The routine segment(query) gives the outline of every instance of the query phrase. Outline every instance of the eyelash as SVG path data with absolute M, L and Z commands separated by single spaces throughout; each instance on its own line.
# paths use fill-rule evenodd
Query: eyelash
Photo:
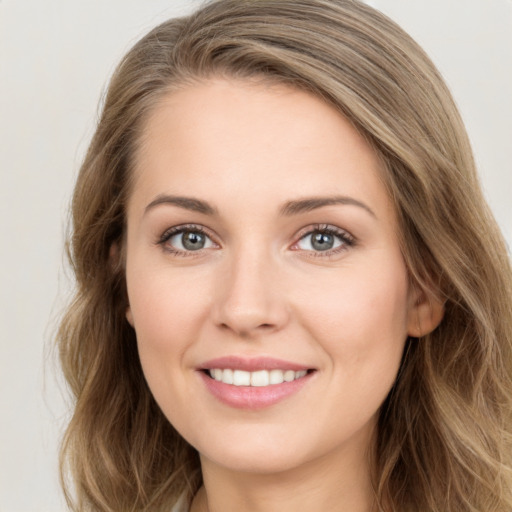
M 208 238 L 213 241 L 212 237 L 206 229 L 202 225 L 188 224 L 184 225 L 176 226 L 166 230 L 161 236 L 157 242 L 165 251 L 175 256 L 184 257 L 191 257 L 198 256 L 202 252 L 201 250 L 193 251 L 183 251 L 166 244 L 172 237 L 178 234 L 187 232 L 200 233 L 204 235 Z M 214 242 L 215 245 L 219 245 Z
M 332 257 L 356 245 L 356 241 L 354 237 L 346 231 L 331 225 L 325 224 L 315 224 L 304 229 L 299 233 L 297 241 L 291 246 L 292 250 L 301 250 L 299 249 L 294 249 L 301 241 L 307 237 L 319 232 L 323 234 L 336 236 L 341 242 L 341 245 L 336 248 L 323 251 L 305 251 L 309 257 L 320 257 L 327 258 Z M 157 241 L 157 245 L 161 246 L 165 251 L 175 256 L 184 257 L 191 257 L 198 256 L 202 253 L 203 249 L 195 251 L 184 251 L 165 244 L 174 236 L 181 233 L 190 232 L 203 234 L 211 240 L 213 244 L 218 245 L 210 234 L 203 226 L 194 224 L 188 224 L 173 227 L 165 231 Z
M 316 224 L 306 228 L 299 233 L 298 240 L 293 244 L 292 249 L 298 245 L 303 239 L 316 233 L 320 233 L 337 237 L 341 242 L 340 246 L 335 248 L 323 251 L 305 251 L 309 257 L 318 258 L 318 257 L 327 258 L 335 256 L 351 247 L 356 246 L 356 239 L 346 231 L 333 225 L 323 224 Z M 301 249 L 293 249 L 297 251 Z

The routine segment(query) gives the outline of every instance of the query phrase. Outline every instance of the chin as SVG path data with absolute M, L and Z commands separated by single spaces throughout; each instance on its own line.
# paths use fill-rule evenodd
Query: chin
M 227 470 L 240 473 L 267 475 L 287 472 L 301 466 L 307 458 L 301 457 L 296 450 L 291 450 L 287 452 L 280 450 L 265 449 L 265 451 L 259 450 L 247 450 L 242 447 L 240 450 L 231 450 L 220 453 L 211 453 L 201 454 L 201 459 L 206 458 L 216 465 L 223 467 Z
M 307 429 L 292 429 L 288 427 L 253 424 L 251 429 L 246 425 L 239 424 L 234 428 L 230 428 L 222 435 L 218 432 L 212 432 L 210 436 L 203 435 L 202 439 L 193 439 L 189 441 L 199 451 L 201 458 L 230 471 L 265 475 L 288 472 L 321 458 L 336 448 Z

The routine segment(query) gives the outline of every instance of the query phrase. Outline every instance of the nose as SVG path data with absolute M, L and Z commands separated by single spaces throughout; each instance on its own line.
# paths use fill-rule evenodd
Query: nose
M 254 338 L 265 333 L 280 331 L 289 322 L 289 307 L 279 270 L 279 266 L 270 256 L 255 252 L 247 251 L 243 253 L 234 254 L 231 260 L 226 262 L 225 271 L 219 276 L 215 293 L 213 312 L 215 324 L 223 329 L 228 330 L 240 337 L 247 338 Z

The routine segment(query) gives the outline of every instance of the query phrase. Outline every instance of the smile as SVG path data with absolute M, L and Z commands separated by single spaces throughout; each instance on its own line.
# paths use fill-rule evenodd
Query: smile
M 270 357 L 248 357 L 229 356 L 218 358 L 205 362 L 197 368 L 197 372 L 209 393 L 225 405 L 236 409 L 259 410 L 276 404 L 297 394 L 312 381 L 316 380 L 317 369 L 303 364 Z
M 290 382 L 305 377 L 308 372 L 304 370 L 297 371 L 276 369 L 268 370 L 248 371 L 232 369 L 224 369 L 216 368 L 208 371 L 210 377 L 225 384 L 237 386 L 243 386 L 262 387 L 282 384 L 284 382 Z

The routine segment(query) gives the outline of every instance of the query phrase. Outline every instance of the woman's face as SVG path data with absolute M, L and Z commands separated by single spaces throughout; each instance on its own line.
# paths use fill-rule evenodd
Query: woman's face
M 170 422 L 210 463 L 241 471 L 280 471 L 350 453 L 363 457 L 373 434 L 378 410 L 395 380 L 407 335 L 418 335 L 420 299 L 410 286 L 397 237 L 397 223 L 393 208 L 380 177 L 379 162 L 369 145 L 339 113 L 316 97 L 289 87 L 218 79 L 190 86 L 167 95 L 147 121 L 135 163 L 135 180 L 127 211 L 126 273 L 129 303 L 127 318 L 135 329 L 142 366 L 153 395 Z

